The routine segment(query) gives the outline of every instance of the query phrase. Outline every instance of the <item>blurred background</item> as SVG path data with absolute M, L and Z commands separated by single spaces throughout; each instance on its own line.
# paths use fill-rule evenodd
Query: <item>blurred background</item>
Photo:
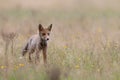
M 120 0 L 0 0 L 0 35 L 1 33 L 0 40 L 0 80 L 7 78 L 6 80 L 44 80 L 53 80 L 53 75 L 57 73 L 57 79 L 54 80 L 120 80 L 120 36 Z M 47 27 L 51 24 L 53 24 L 53 29 L 52 29 L 50 41 L 48 51 L 48 61 L 50 68 L 48 68 L 49 74 L 45 73 L 46 70 L 43 65 L 42 54 L 41 57 L 40 65 L 36 66 L 35 64 L 29 64 L 27 59 L 22 60 L 18 58 L 21 56 L 21 50 L 23 46 L 31 35 L 36 34 L 38 28 L 38 24 L 42 24 L 44 28 Z M 6 59 L 6 55 L 3 54 L 7 52 L 8 59 Z M 54 69 L 54 64 L 58 66 L 58 67 Z M 10 40 L 8 45 L 7 40 Z M 6 47 L 6 43 L 7 45 L 9 47 Z M 28 58 L 28 55 L 25 56 Z M 34 55 L 33 58 L 34 61 Z M 4 62 L 7 61 L 7 63 Z

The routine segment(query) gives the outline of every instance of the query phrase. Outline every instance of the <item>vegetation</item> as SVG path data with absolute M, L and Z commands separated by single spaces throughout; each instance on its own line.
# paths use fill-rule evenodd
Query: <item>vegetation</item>
M 9 5 L 3 1 L 0 1 L 1 6 L 0 15 L 0 35 L 1 33 L 0 40 L 0 80 L 120 80 L 120 36 L 119 38 L 120 32 L 120 13 L 118 8 L 117 10 L 117 5 L 120 1 L 104 0 L 97 0 L 104 4 L 101 6 L 93 0 L 90 1 L 92 2 L 88 5 L 89 1 L 84 2 L 76 0 L 65 1 L 70 3 L 69 5 L 65 5 L 66 3 L 62 1 L 55 2 L 54 0 L 51 0 L 51 4 L 49 1 L 38 2 L 34 2 L 28 3 L 28 1 L 21 1 L 20 5 L 18 0 L 12 0 L 13 3 L 9 3 L 10 1 L 6 0 Z M 33 63 L 28 63 L 28 55 L 21 59 L 21 51 L 28 38 L 32 35 L 37 33 L 38 23 L 44 24 L 42 25 L 46 27 L 51 23 L 53 24 L 53 28 L 50 39 L 48 47 L 48 65 L 45 67 L 43 63 L 43 58 L 41 53 L 40 57 L 40 64 L 37 65 Z M 110 5 L 104 5 L 111 1 Z M 34 53 L 33 55 L 33 61 L 34 59 Z M 15 2 L 18 1 L 18 3 Z M 103 2 L 106 1 L 106 3 Z M 38 5 L 41 4 L 41 6 Z

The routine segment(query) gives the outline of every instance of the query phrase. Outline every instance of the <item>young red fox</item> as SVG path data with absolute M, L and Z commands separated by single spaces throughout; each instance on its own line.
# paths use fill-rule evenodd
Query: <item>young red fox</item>
M 30 38 L 25 46 L 22 51 L 22 55 L 24 56 L 28 51 L 29 55 L 29 61 L 31 62 L 32 61 L 31 56 L 31 54 L 35 52 L 36 56 L 35 57 L 35 64 L 38 60 L 39 62 L 39 53 L 42 49 L 43 53 L 43 58 L 45 65 L 47 62 L 47 42 L 49 39 L 50 33 L 52 28 L 52 24 L 47 28 L 43 28 L 41 24 L 40 23 L 38 27 L 39 33 L 35 35 L 34 35 Z

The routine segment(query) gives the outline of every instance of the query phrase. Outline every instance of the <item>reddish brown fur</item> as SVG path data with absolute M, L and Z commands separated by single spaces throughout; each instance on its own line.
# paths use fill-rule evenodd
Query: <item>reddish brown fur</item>
M 39 24 L 38 31 L 39 29 L 39 34 L 32 36 L 27 43 L 24 49 L 23 50 L 23 57 L 27 51 L 28 53 L 29 51 L 29 61 L 31 62 L 32 61 L 31 56 L 31 54 L 35 51 L 36 52 L 36 56 L 35 63 L 37 63 L 39 59 L 39 53 L 42 49 L 43 54 L 43 58 L 45 65 L 47 62 L 47 42 L 49 39 L 50 32 L 52 27 L 52 23 L 48 28 L 43 28 L 41 24 Z

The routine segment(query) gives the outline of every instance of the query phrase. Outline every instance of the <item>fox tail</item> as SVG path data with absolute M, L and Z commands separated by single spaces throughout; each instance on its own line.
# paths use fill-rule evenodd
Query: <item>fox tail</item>
M 27 53 L 28 49 L 28 43 L 27 43 L 22 50 L 22 56 L 23 56 Z

